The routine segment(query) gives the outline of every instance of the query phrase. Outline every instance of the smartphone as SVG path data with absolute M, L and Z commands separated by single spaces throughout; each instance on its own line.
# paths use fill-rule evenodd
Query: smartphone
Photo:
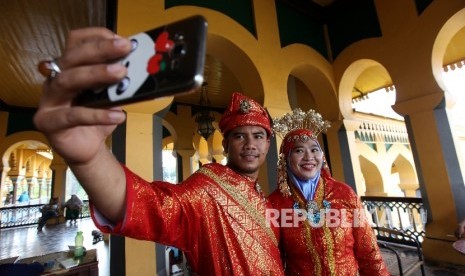
M 168 24 L 157 28 L 131 36 L 132 50 L 121 62 L 127 67 L 128 75 L 118 83 L 102 89 L 88 90 L 82 91 L 74 100 L 74 105 L 93 107 L 105 107 L 118 106 L 168 96 L 192 92 L 199 88 L 203 82 L 204 69 L 206 50 L 207 22 L 204 17 L 198 15 Z

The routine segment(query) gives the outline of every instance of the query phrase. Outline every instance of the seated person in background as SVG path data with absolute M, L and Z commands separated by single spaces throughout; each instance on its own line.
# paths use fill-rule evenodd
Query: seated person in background
M 76 194 L 73 194 L 70 199 L 66 202 L 64 207 L 66 208 L 65 215 L 66 220 L 70 220 L 70 222 L 72 222 L 76 223 L 76 219 L 79 218 L 82 209 L 83 203 Z
M 13 191 L 10 191 L 6 196 L 5 200 L 4 205 L 12 204 L 13 200 Z
M 48 204 L 44 205 L 40 208 L 42 214 L 41 218 L 39 218 L 37 230 L 42 231 L 43 226 L 46 224 L 47 220 L 52 219 L 50 218 L 58 217 L 59 213 L 59 208 L 58 197 L 53 197 L 55 198 L 51 198 Z
M 19 198 L 18 197 L 18 202 L 22 203 L 29 202 L 30 200 L 30 198 L 27 191 L 23 191 Z
M 455 233 L 456 238 L 458 239 L 465 238 L 465 219 L 461 220 L 457 226 Z
M 452 245 L 454 249 L 463 254 L 465 254 L 465 218 L 459 222 L 455 231 L 455 235 L 458 240 L 453 243 Z

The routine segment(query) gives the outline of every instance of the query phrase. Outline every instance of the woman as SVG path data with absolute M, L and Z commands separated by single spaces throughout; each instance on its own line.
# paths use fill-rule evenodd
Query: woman
M 280 245 L 287 275 L 389 275 L 381 255 L 371 228 L 364 214 L 358 197 L 348 185 L 333 179 L 324 165 L 325 161 L 324 154 L 317 140 L 316 136 L 330 125 L 323 121 L 318 113 L 312 110 L 306 113 L 297 108 L 292 115 L 288 114 L 280 120 L 275 118 L 274 124 L 275 132 L 285 135 L 281 145 L 278 166 L 278 189 L 268 197 L 278 214 L 277 221 L 280 225 Z

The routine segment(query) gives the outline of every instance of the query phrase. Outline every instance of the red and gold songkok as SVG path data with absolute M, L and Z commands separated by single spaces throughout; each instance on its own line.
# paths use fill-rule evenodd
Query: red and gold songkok
M 219 123 L 219 126 L 224 137 L 233 129 L 240 126 L 259 126 L 264 128 L 267 132 L 269 137 L 271 134 L 271 125 L 269 117 L 267 111 L 258 103 L 254 100 L 238 92 L 234 92 L 232 96 L 231 102 L 228 108 L 225 112 Z

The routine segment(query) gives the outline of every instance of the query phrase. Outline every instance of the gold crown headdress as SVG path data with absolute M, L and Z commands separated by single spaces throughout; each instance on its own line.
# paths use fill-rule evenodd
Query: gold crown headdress
M 308 129 L 312 131 L 314 137 L 317 137 L 321 132 L 325 132 L 331 126 L 329 121 L 323 120 L 321 114 L 310 108 L 306 113 L 299 108 L 295 108 L 297 109 L 292 110 L 292 113 L 286 113 L 283 117 L 273 119 L 273 128 L 274 132 L 282 138 L 289 132 L 296 129 Z

